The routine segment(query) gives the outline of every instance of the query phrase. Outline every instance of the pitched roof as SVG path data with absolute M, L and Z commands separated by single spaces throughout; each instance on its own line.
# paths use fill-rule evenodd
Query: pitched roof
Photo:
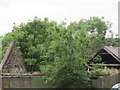
M 13 46 L 14 46 L 14 42 L 12 41 L 9 45 L 7 50 L 1 62 L 0 66 L 0 70 L 2 70 L 2 68 L 7 60 L 11 51 Z
M 109 46 L 105 46 L 104 49 L 105 50 L 118 61 L 120 62 L 120 47 L 115 47 Z
M 9 72 L 13 73 L 15 73 L 18 72 L 16 73 L 26 72 L 26 67 L 21 55 L 20 56 L 20 52 L 18 48 L 17 50 L 17 46 L 16 46 L 14 41 L 12 41 L 9 45 L 5 54 L 2 61 L 1 62 L 0 67 L 0 71 L 4 71 L 3 72 L 5 71 L 6 73 L 6 68 Z M 16 69 L 18 70 L 20 71 L 16 71 Z
M 120 62 L 120 47 L 106 46 L 103 48 L 90 59 L 91 62 L 97 55 L 99 55 L 103 53 L 104 55 L 106 55 L 102 52 L 105 51 L 119 62 Z

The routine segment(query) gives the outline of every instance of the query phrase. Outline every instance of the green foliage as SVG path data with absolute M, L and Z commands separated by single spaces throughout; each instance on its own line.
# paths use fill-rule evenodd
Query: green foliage
M 107 22 L 104 21 L 104 17 L 100 18 L 96 17 L 91 17 L 87 22 L 87 26 L 88 26 L 87 30 L 91 33 L 97 33 L 98 35 L 103 34 L 105 37 L 107 30 L 109 30 L 110 26 L 111 28 L 111 23 L 107 21 Z
M 97 79 L 102 78 L 105 76 L 108 76 L 113 74 L 117 74 L 118 72 L 118 70 L 116 69 L 108 69 L 100 68 L 100 67 L 93 70 L 88 73 L 89 74 L 89 78 L 93 79 Z
M 105 45 L 108 46 L 113 46 L 120 47 L 119 41 L 120 39 L 119 38 L 115 38 L 111 37 L 110 38 L 106 38 L 105 41 Z
M 105 22 L 102 18 L 95 17 L 91 17 L 89 20 L 83 19 L 78 22 L 71 22 L 66 28 L 65 25 L 66 24 L 63 20 L 62 24 L 57 24 L 57 22 L 48 20 L 48 18 L 44 18 L 44 20 L 38 19 L 40 18 L 35 17 L 35 19 L 26 23 L 27 24 L 23 23 L 18 26 L 14 26 L 12 32 L 6 34 L 3 39 L 3 52 L 4 54 L 7 48 L 7 47 L 11 40 L 15 40 L 16 43 L 21 52 L 27 66 L 28 71 L 40 71 L 46 73 L 46 77 L 42 78 L 50 85 L 54 87 L 85 87 L 90 86 L 90 79 L 86 72 L 87 67 L 87 63 L 93 55 L 93 53 L 97 52 L 99 50 L 104 46 L 105 46 L 105 36 L 108 29 L 109 29 L 111 25 L 109 22 Z
M 99 55 L 97 55 L 93 60 L 94 63 L 100 63 L 102 61 L 102 57 Z
M 92 71 L 88 74 L 91 76 L 88 76 L 92 79 L 96 79 L 100 78 L 100 76 L 102 72 L 102 70 L 101 69 L 97 69 Z
M 104 21 L 104 17 L 100 18 L 96 17 L 91 17 L 87 20 L 88 19 L 82 19 L 78 22 L 71 22 L 69 26 L 68 25 L 68 29 L 72 29 L 77 31 L 85 29 L 89 34 L 91 36 L 89 37 L 92 42 L 91 41 L 91 45 L 90 45 L 93 52 L 91 52 L 95 54 L 97 52 L 106 45 L 107 45 L 106 42 L 106 38 L 105 38 L 108 31 L 110 31 L 111 25 L 112 24 L 108 21 L 106 21 L 108 22 Z M 111 38 L 110 41 L 112 41 Z M 114 45 L 113 43 L 112 45 Z

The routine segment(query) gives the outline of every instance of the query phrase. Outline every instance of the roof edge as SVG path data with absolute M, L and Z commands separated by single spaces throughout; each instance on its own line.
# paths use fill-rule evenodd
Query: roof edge
M 4 65 L 7 59 L 8 58 L 11 51 L 14 45 L 14 41 L 12 41 L 9 45 L 3 58 L 0 65 L 0 70 L 2 70 L 2 68 Z

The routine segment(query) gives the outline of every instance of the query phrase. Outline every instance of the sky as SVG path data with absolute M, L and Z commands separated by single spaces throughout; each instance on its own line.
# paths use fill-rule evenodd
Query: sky
M 51 20 L 54 20 L 58 22 L 59 23 L 65 19 L 66 18 L 67 20 L 65 21 L 69 24 L 72 21 L 78 21 L 83 18 L 87 19 L 90 17 L 96 16 L 101 17 L 105 17 L 105 21 L 109 21 L 113 24 L 112 25 L 111 31 L 112 30 L 114 34 L 118 34 L 118 1 L 120 0 L 0 0 L 0 9 L 1 13 L 0 14 L 0 35 L 4 35 L 5 33 L 13 31 L 12 30 L 14 21 L 18 26 L 21 23 L 25 23 L 29 21 L 27 20 L 33 20 L 35 16 L 42 19 L 46 17 L 47 17 Z

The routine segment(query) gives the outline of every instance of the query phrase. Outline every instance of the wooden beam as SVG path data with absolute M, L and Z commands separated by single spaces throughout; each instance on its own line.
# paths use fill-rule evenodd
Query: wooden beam
M 98 53 L 101 54 L 110 54 L 108 53 Z
M 120 64 L 97 64 L 96 65 L 103 66 L 120 66 Z M 90 64 L 90 65 L 94 65 L 96 64 Z

